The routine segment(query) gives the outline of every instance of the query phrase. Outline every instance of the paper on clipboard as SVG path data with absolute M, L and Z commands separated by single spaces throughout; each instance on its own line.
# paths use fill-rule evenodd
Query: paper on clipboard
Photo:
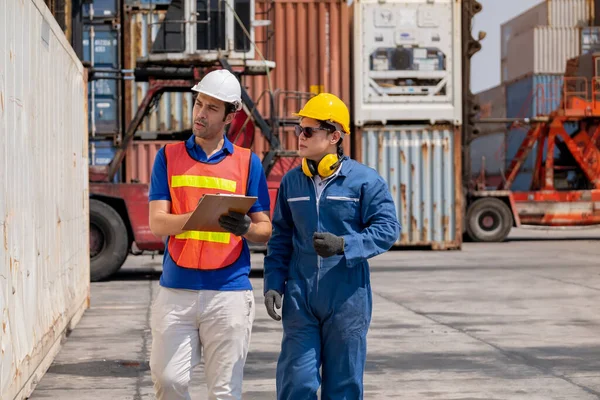
M 249 196 L 222 194 L 206 194 L 200 200 L 196 208 L 191 216 L 184 225 L 182 229 L 186 231 L 191 231 L 226 232 L 219 224 L 218 220 L 220 216 L 226 214 L 230 211 L 240 212 L 238 213 L 246 214 L 256 201 L 258 197 Z

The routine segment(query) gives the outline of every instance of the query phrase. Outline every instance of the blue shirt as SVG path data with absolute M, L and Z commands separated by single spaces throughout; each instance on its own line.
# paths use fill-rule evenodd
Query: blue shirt
M 198 290 L 217 290 L 226 291 L 251 290 L 252 286 L 248 277 L 251 268 L 250 253 L 246 240 L 243 238 L 243 248 L 240 256 L 236 262 L 230 266 L 216 270 L 198 270 L 180 267 L 173 261 L 168 251 L 168 239 L 165 248 L 163 263 L 163 272 L 160 279 L 160 285 L 168 288 Z M 265 175 L 260 160 L 256 154 L 252 154 L 247 193 L 248 196 L 258 196 L 257 201 L 249 211 L 251 213 L 266 211 L 270 211 L 270 199 Z M 149 194 L 149 201 L 160 200 L 166 200 L 171 201 L 165 156 L 163 147 L 157 153 L 152 172 Z M 223 148 L 209 158 L 201 147 L 195 143 L 195 138 L 193 134 L 186 142 L 187 152 L 193 159 L 200 162 L 217 163 L 235 151 L 231 142 L 225 136 Z

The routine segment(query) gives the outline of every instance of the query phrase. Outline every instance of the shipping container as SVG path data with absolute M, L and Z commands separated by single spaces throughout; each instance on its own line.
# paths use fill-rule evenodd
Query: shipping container
M 424 245 L 437 249 L 460 248 L 462 237 L 462 200 L 460 128 L 449 126 L 412 125 L 396 126 L 389 125 L 367 127 L 357 130 L 354 145 L 359 155 L 357 160 L 374 169 L 386 180 L 396 205 L 397 214 L 401 225 L 401 236 L 395 245 L 400 246 Z
M 581 49 L 580 41 L 582 32 L 577 28 L 567 28 L 537 27 L 513 37 L 508 44 L 507 71 L 505 81 L 510 82 L 531 74 L 565 74 L 567 60 L 580 55 Z
M 548 115 L 559 108 L 562 94 L 563 80 L 563 75 L 531 75 L 506 85 L 506 116 L 509 118 L 528 118 L 543 115 Z
M 161 97 L 155 110 L 148 115 L 138 129 L 137 136 L 144 136 L 183 131 L 192 127 L 192 111 L 193 105 L 191 87 L 189 93 L 164 93 Z M 125 53 L 124 68 L 129 69 L 135 68 L 137 58 L 147 57 L 160 26 L 160 22 L 164 19 L 166 11 L 162 10 L 130 10 L 126 18 Z M 149 83 L 144 82 L 126 81 L 126 108 L 125 115 L 126 121 L 130 121 L 135 114 L 139 105 L 148 91 Z
M 357 3 L 354 18 L 354 68 L 353 73 L 354 93 L 353 118 L 356 125 L 392 123 L 396 121 L 425 121 L 429 123 L 449 123 L 458 125 L 462 123 L 462 94 L 461 73 L 462 69 L 461 20 L 461 1 L 441 0 L 433 2 L 426 0 L 395 0 L 384 2 L 376 0 L 366 0 Z
M 142 140 L 136 140 L 131 143 L 127 150 L 125 160 L 125 183 L 138 183 L 149 184 L 152 171 L 152 169 L 157 152 L 168 143 L 175 143 L 178 141 L 164 141 Z
M 500 85 L 475 94 L 475 101 L 480 105 L 479 119 L 492 118 L 506 118 L 506 89 L 504 85 Z M 482 135 L 504 131 L 505 131 L 505 124 L 493 124 L 483 123 L 478 125 L 478 127 Z
M 291 112 L 296 112 L 311 95 L 324 91 L 333 93 L 340 97 L 346 104 L 350 105 L 350 43 L 352 7 L 339 0 L 314 1 L 296 0 L 276 0 L 273 5 L 274 43 L 266 43 L 264 28 L 255 30 L 257 45 L 263 55 L 276 62 L 276 67 L 266 76 L 245 76 L 242 82 L 264 117 L 271 116 L 270 98 L 272 94 L 276 106 L 273 112 L 279 118 L 292 118 Z M 193 103 L 191 93 L 163 93 L 155 111 L 145 118 L 137 136 L 150 137 L 157 134 L 191 129 Z M 147 56 L 165 14 L 164 10 L 132 10 L 127 13 L 125 29 L 125 68 L 134 68 L 137 59 Z M 128 81 L 126 85 L 126 121 L 131 120 L 148 89 L 148 84 Z M 297 142 L 292 129 L 280 129 L 280 139 L 285 149 L 296 150 Z M 268 149 L 268 144 L 258 128 L 254 140 L 253 149 L 261 158 Z M 257 18 L 261 18 L 271 4 L 265 1 L 256 1 Z M 350 139 L 344 142 L 346 154 L 350 154 Z M 319 21 L 318 28 L 308 29 L 314 21 Z M 275 54 L 269 49 L 276 48 Z
M 74 328 L 89 304 L 90 286 L 88 157 L 87 124 L 87 82 L 85 70 L 47 6 L 40 0 L 0 2 L 0 24 L 3 34 L 0 47 L 2 69 L 0 83 L 0 149 L 3 166 L 0 170 L 0 180 L 4 187 L 0 199 L 0 223 L 3 228 L 3 242 L 0 259 L 0 308 L 2 321 L 0 335 L 0 399 L 26 399 L 52 362 L 69 330 Z
M 114 18 L 118 16 L 118 4 L 117 0 L 93 0 L 92 4 L 87 3 L 83 4 L 83 17 L 88 18 L 99 19 Z M 91 12 L 93 9 L 93 15 Z
M 593 25 L 594 13 L 594 0 L 546 0 L 501 25 L 501 58 L 508 58 L 508 43 L 512 38 L 533 28 L 539 26 L 545 26 L 569 28 L 578 27 L 585 27 Z
M 89 165 L 102 166 L 110 164 L 117 150 L 113 142 L 109 140 L 104 140 L 100 141 L 90 141 L 88 154 L 89 158 Z M 119 169 L 115 175 L 113 182 L 116 183 L 120 182 L 121 176 L 121 169 Z
M 177 142 L 173 140 L 134 140 L 127 149 L 125 160 L 125 182 L 130 183 L 140 183 L 149 184 L 150 180 L 152 169 L 157 152 L 165 145 L 169 143 Z M 300 157 L 285 157 L 277 159 L 267 179 L 271 181 L 280 181 L 284 174 L 296 166 L 300 165 L 301 161 Z M 256 141 L 251 148 L 261 159 L 268 148 L 256 148 Z M 293 143 L 283 143 L 283 147 L 289 149 L 297 149 L 296 141 Z M 351 146 L 347 142 L 346 146 Z M 261 145 L 265 142 L 262 140 Z
M 476 138 L 470 143 L 469 147 L 471 172 L 470 176 L 478 176 L 481 172 L 482 166 L 486 176 L 493 176 L 502 175 L 506 169 L 505 162 L 506 133 L 504 130 L 499 132 L 483 135 Z
M 600 51 L 600 27 L 588 27 L 581 29 L 581 54 L 594 53 Z
M 530 126 L 526 125 L 519 127 L 514 127 L 508 131 L 506 137 L 505 166 L 505 170 L 507 170 L 526 137 Z M 528 156 L 520 169 L 520 173 L 529 173 L 534 170 L 537 155 L 538 143 L 536 142 L 533 146 Z M 578 124 L 574 122 L 566 122 L 563 125 L 567 134 L 571 134 L 578 130 Z M 557 157 L 561 154 L 558 146 L 556 146 L 554 156 Z M 543 154 L 542 161 L 546 160 L 546 154 Z
M 268 51 L 267 43 L 259 45 L 263 54 L 270 54 L 277 67 L 270 72 L 270 76 L 246 77 L 243 83 L 248 88 L 251 98 L 258 102 L 258 109 L 265 115 L 270 115 L 269 92 L 272 93 L 276 108 L 274 113 L 278 119 L 288 119 L 293 118 L 291 114 L 298 111 L 309 98 L 311 93 L 327 92 L 335 94 L 350 107 L 351 94 L 350 57 L 350 40 L 352 33 L 352 15 L 354 6 L 348 6 L 348 2 L 337 0 L 275 0 L 273 16 L 274 30 L 273 42 L 274 53 Z M 283 147 L 290 150 L 297 150 L 297 140 L 292 129 L 280 129 L 280 135 Z M 261 156 L 268 149 L 268 145 L 258 129 L 253 148 Z M 256 30 L 257 41 L 265 41 L 265 30 Z M 258 1 L 257 10 L 263 11 L 269 6 L 268 2 Z M 344 145 L 345 152 L 350 155 L 350 140 L 345 140 Z
M 119 68 L 119 32 L 110 25 L 85 25 L 83 35 L 83 53 L 84 61 L 92 63 L 95 67 L 114 68 Z M 90 48 L 90 36 L 94 36 L 93 55 Z

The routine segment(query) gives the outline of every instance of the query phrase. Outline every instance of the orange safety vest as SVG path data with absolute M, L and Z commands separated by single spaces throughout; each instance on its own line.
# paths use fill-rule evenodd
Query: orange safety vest
M 171 214 L 183 214 L 193 211 L 204 194 L 214 194 L 221 193 L 245 195 L 249 177 L 251 157 L 251 150 L 234 145 L 233 154 L 227 156 L 221 161 L 215 164 L 199 162 L 191 158 L 187 151 L 185 142 L 165 145 L 167 172 L 171 197 Z M 241 237 L 225 232 L 186 231 L 176 236 L 170 236 L 168 244 L 169 254 L 178 266 L 192 269 L 211 270 L 223 268 L 232 265 L 239 257 L 243 247 L 243 241 Z

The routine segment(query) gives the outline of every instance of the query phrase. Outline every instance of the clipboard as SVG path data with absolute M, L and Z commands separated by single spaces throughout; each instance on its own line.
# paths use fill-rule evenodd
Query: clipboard
M 246 214 L 254 204 L 258 198 L 253 196 L 233 195 L 227 194 L 205 194 L 200 200 L 196 208 L 193 213 L 183 226 L 182 230 L 187 231 L 227 232 L 219 225 L 218 220 L 223 214 L 227 214 L 229 211 L 233 211 Z

